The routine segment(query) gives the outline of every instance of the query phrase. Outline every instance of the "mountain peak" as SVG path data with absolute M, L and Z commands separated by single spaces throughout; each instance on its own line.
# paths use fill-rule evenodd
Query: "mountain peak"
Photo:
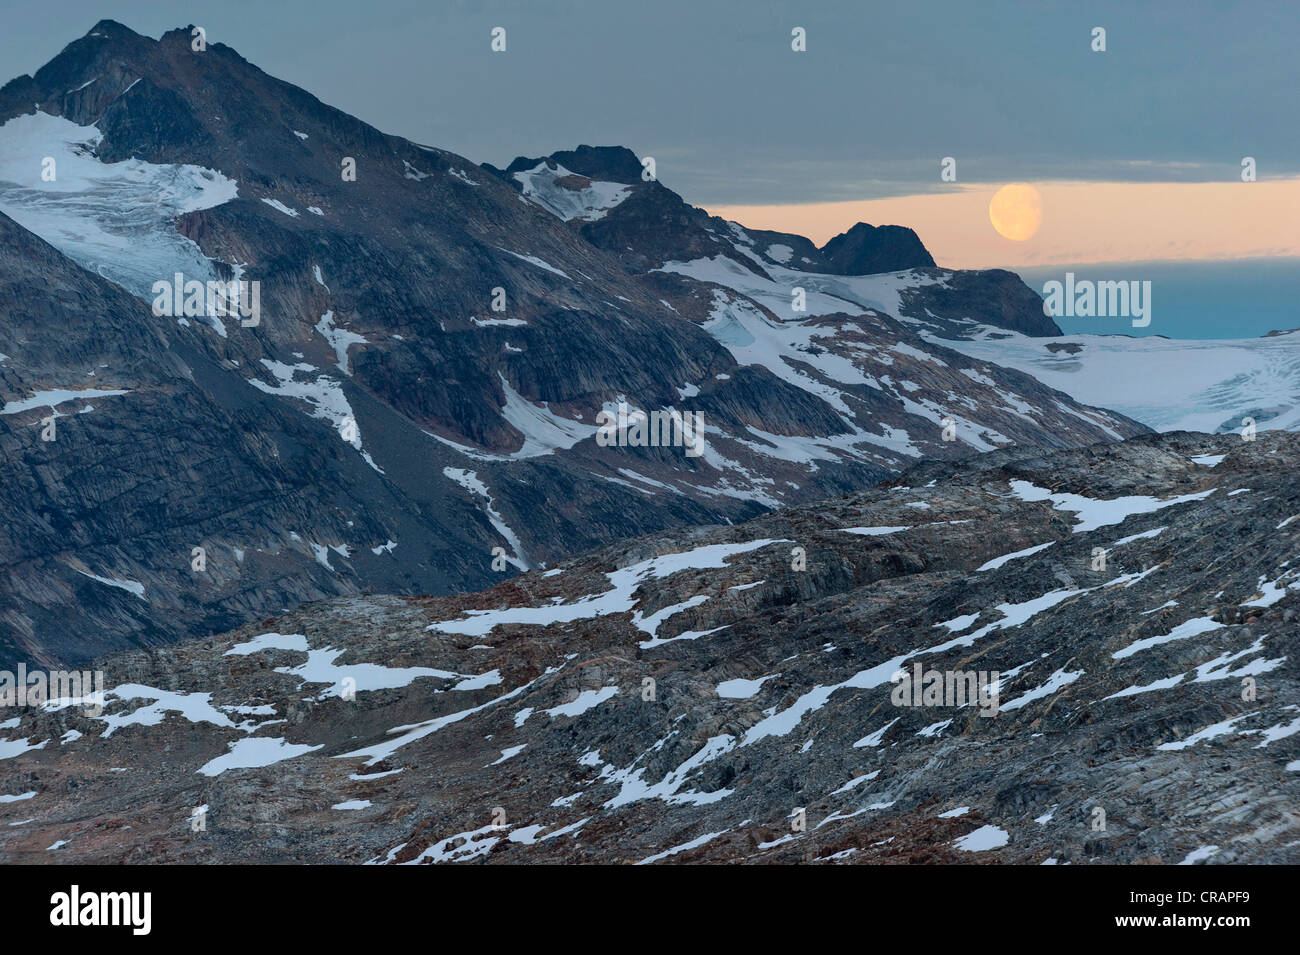
M 857 275 L 891 272 L 924 267 L 935 267 L 936 263 L 915 232 L 911 228 L 895 225 L 874 226 L 859 221 L 846 232 L 832 238 L 821 249 L 832 269 L 838 274 Z
M 142 36 L 118 21 L 110 19 L 101 19 L 87 33 L 84 37 L 105 36 L 120 36 L 138 37 Z
M 642 164 L 640 160 L 632 150 L 623 146 L 592 146 L 584 144 L 573 150 L 558 151 L 546 157 L 530 158 L 519 156 L 504 170 L 508 176 L 533 169 L 541 162 L 555 163 L 572 172 L 590 179 L 625 184 L 641 183 Z

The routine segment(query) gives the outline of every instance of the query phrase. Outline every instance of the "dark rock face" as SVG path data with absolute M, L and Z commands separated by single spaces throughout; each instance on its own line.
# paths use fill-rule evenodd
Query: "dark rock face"
M 1054 453 L 1014 448 L 959 462 L 927 461 L 883 487 L 725 527 L 683 529 L 612 545 L 474 595 L 451 598 L 341 597 L 203 641 L 101 660 L 109 692 L 101 715 L 74 708 L 17 711 L 0 765 L 0 792 L 33 796 L 0 806 L 0 857 L 9 862 L 559 862 L 1178 863 L 1295 863 L 1300 748 L 1296 536 L 1300 531 L 1300 436 L 1269 431 L 1257 439 L 1177 433 Z M 904 694 L 896 674 L 997 674 L 996 705 Z
M 370 592 L 444 594 L 488 587 L 505 576 L 625 537 L 678 527 L 743 521 L 774 508 L 836 496 L 874 484 L 926 457 L 955 459 L 998 446 L 1070 447 L 1147 432 L 1137 422 L 1078 404 L 1024 376 L 952 353 L 916 334 L 903 304 L 933 284 L 968 281 L 959 273 L 886 276 L 882 300 L 853 292 L 851 277 L 800 271 L 826 265 L 805 238 L 749 231 L 689 206 L 661 183 L 640 181 L 640 162 L 628 150 L 587 147 L 492 174 L 457 155 L 387 135 L 262 72 L 220 42 L 195 53 L 188 29 L 151 40 L 106 20 L 36 73 L 0 89 L 0 121 L 54 125 L 13 182 L 1 182 L 0 401 L 19 409 L 1 416 L 6 525 L 0 533 L 0 662 L 76 663 L 113 650 L 202 636 L 324 597 Z M 153 315 L 151 285 L 173 278 L 173 261 L 260 283 L 262 320 L 255 326 Z M 707 454 L 687 455 L 682 446 L 602 446 L 596 416 L 622 402 L 639 412 L 702 413 Z M 85 193 L 44 189 L 40 158 L 75 133 L 83 145 L 61 154 L 104 178 Z M 230 184 L 231 197 L 190 207 L 149 204 L 191 178 Z M 103 165 L 129 159 L 148 165 L 159 187 L 144 194 Z M 937 311 L 1001 321 L 999 308 L 953 293 Z M 125 252 L 69 241 L 79 230 L 112 234 Z M 804 315 L 788 311 L 792 288 L 807 286 L 817 307 Z M 715 263 L 714 273 L 694 275 L 664 266 L 693 260 Z M 40 395 L 88 388 L 127 392 L 101 398 Z M 58 441 L 41 442 L 41 420 L 57 412 Z M 193 548 L 206 548 L 207 571 L 190 569 Z M 536 194 L 517 178 L 539 166 Z M 64 215 L 55 229 L 33 211 Z
M 848 231 L 829 240 L 821 250 L 830 272 L 842 275 L 861 275 L 908 270 L 935 266 L 935 262 L 913 229 L 895 225 L 874 226 L 859 222 Z
M 603 218 L 581 225 L 581 235 L 595 246 L 618 256 L 630 272 L 641 275 L 668 262 L 735 255 L 729 232 L 723 221 L 683 202 L 680 196 L 656 181 L 633 189 L 632 195 Z M 761 264 L 742 259 L 745 268 L 764 274 Z
M 635 153 L 625 147 L 610 146 L 600 147 L 581 145 L 575 150 L 556 152 L 547 157 L 532 159 L 517 157 L 503 172 L 506 177 L 531 169 L 544 162 L 561 165 L 573 172 L 590 180 L 605 181 L 634 185 L 642 182 L 643 166 Z
M 967 338 L 982 326 L 989 337 L 996 337 L 1000 328 L 1033 337 L 1049 337 L 1062 335 L 1061 329 L 1044 310 L 1042 298 L 1024 283 L 1017 274 L 1004 270 L 986 270 L 949 271 L 933 270 L 929 273 L 943 278 L 943 282 L 919 286 L 905 293 L 901 316 L 915 327 L 949 339 Z
M 228 628 L 268 610 L 363 589 L 461 589 L 487 577 L 453 555 L 490 547 L 495 534 L 453 490 L 433 486 L 425 499 L 401 493 L 331 436 L 331 427 L 248 385 L 237 368 L 213 359 L 198 328 L 156 319 L 138 299 L 74 265 L 55 250 L 0 215 L 0 313 L 4 322 L 0 385 L 7 400 L 48 394 L 50 403 L 0 414 L 0 481 L 7 490 L 0 500 L 0 658 L 9 670 L 21 659 L 46 666 L 79 662 L 122 646 L 160 644 Z M 399 563 L 368 548 L 399 537 L 432 559 Z M 195 547 L 204 548 L 204 571 L 192 568 Z M 54 420 L 53 441 L 40 437 L 49 418 Z

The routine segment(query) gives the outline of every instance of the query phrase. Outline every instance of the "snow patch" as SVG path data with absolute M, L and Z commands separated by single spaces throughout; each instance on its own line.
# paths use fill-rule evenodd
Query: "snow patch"
M 181 271 L 189 280 L 218 281 L 221 277 L 196 243 L 177 232 L 174 221 L 183 214 L 221 205 L 238 197 L 237 183 L 218 172 L 194 165 L 153 164 L 134 159 L 109 164 L 98 160 L 92 153 L 103 137 L 99 130 L 41 112 L 14 117 L 0 127 L 0 210 L 85 268 L 118 284 L 140 299 L 151 300 L 153 282 Z M 42 181 L 40 158 L 48 156 L 56 160 L 56 181 Z

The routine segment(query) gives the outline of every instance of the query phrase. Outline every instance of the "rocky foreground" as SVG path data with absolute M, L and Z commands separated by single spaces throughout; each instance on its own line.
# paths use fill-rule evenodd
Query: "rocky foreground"
M 469 596 L 449 598 L 349 597 L 313 605 L 209 640 L 101 660 L 109 693 L 99 717 L 71 704 L 15 711 L 0 740 L 0 859 L 11 862 L 475 862 L 1264 863 L 1300 862 L 1300 692 L 1296 665 L 1300 435 L 1264 432 L 1257 440 L 1178 433 L 1074 451 L 1001 450 L 959 463 L 925 462 L 888 486 L 730 526 L 680 530 L 620 543 Z M 976 706 L 896 706 L 893 675 L 922 669 L 998 672 L 996 716 Z

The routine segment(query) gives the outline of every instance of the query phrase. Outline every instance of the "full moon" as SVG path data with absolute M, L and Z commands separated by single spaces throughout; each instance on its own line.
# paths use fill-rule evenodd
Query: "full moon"
M 1040 194 L 1032 185 L 1016 183 L 1004 186 L 995 193 L 989 205 L 989 217 L 994 228 L 1003 237 L 1016 241 L 1025 241 L 1035 235 L 1041 223 L 1042 214 Z

